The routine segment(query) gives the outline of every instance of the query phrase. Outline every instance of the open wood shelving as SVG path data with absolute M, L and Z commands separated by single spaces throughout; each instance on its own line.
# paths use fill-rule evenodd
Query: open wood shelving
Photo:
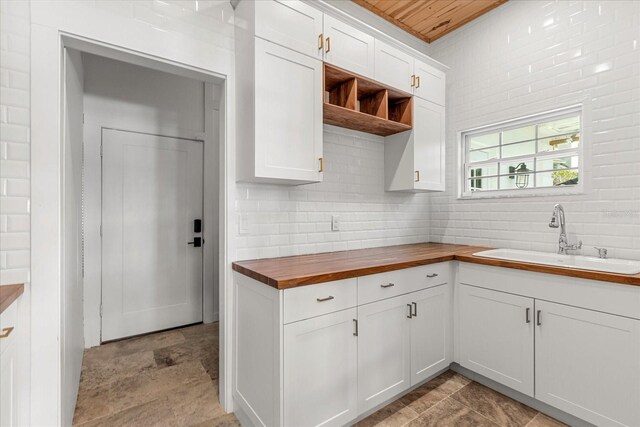
M 413 99 L 411 95 L 386 86 L 372 80 L 359 76 L 325 63 L 324 68 L 324 89 L 325 93 L 323 109 L 324 115 L 324 123 L 383 136 L 387 136 L 412 129 L 413 123 Z

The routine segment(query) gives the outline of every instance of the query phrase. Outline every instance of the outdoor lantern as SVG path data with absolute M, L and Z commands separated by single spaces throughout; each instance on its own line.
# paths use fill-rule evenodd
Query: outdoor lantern
M 517 188 L 526 188 L 529 183 L 529 174 L 530 170 L 527 168 L 525 163 L 521 163 L 514 167 L 510 167 L 509 172 L 513 174 L 508 178 L 515 179 L 515 184 Z

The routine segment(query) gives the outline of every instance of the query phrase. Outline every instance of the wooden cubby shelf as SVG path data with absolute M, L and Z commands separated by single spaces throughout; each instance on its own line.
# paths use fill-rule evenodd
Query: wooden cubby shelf
M 324 123 L 383 136 L 387 136 L 412 129 L 413 123 L 413 99 L 411 95 L 386 86 L 372 80 L 359 76 L 325 63 L 324 68 Z

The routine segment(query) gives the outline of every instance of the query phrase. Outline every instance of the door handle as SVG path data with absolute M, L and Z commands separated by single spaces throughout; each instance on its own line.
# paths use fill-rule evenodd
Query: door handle
M 541 326 L 541 310 L 538 310 L 537 313 L 537 317 L 536 322 L 537 326 Z
M 411 87 L 415 87 L 416 81 L 416 77 L 417 76 L 413 75 L 411 77 Z
M 381 288 L 389 288 L 395 286 L 395 284 L 393 283 L 389 283 L 385 285 L 383 284 L 380 285 Z
M 188 245 L 192 245 L 195 247 L 201 247 L 203 241 L 201 237 L 194 237 L 194 239 L 192 242 L 188 242 Z
M 335 298 L 332 296 L 327 296 L 329 297 L 321 298 L 317 298 L 317 302 L 323 302 L 332 300 Z
M 412 306 L 411 304 L 407 304 L 407 305 L 409 309 L 409 315 L 406 317 L 411 319 L 413 317 L 412 310 Z
M 414 87 L 419 88 L 420 86 L 420 76 L 416 76 L 416 86 Z
M 417 304 L 416 302 L 412 302 L 413 308 L 414 309 L 413 314 L 414 317 L 417 317 Z
M 353 335 L 357 337 L 359 333 L 358 326 L 358 321 L 357 319 L 353 319 L 354 325 L 354 331 Z
M 418 170 L 416 171 L 415 172 L 415 176 L 416 174 L 415 181 L 415 182 L 419 182 L 420 180 L 420 171 Z
M 327 37 L 326 40 L 326 53 L 329 53 L 331 49 L 331 46 L 330 37 Z
M 322 50 L 324 46 L 323 41 L 323 33 L 320 33 L 318 37 L 318 50 Z
M 530 317 L 530 308 L 528 307 L 526 308 L 525 317 L 526 323 L 530 323 L 531 322 Z
M 432 274 L 427 274 L 426 276 L 427 278 L 431 278 L 438 277 L 438 274 L 436 273 Z

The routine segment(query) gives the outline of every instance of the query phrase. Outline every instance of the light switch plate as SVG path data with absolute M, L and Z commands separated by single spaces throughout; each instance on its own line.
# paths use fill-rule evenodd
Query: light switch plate
M 340 216 L 334 215 L 332 215 L 332 219 L 331 226 L 332 231 L 339 231 L 340 229 Z

